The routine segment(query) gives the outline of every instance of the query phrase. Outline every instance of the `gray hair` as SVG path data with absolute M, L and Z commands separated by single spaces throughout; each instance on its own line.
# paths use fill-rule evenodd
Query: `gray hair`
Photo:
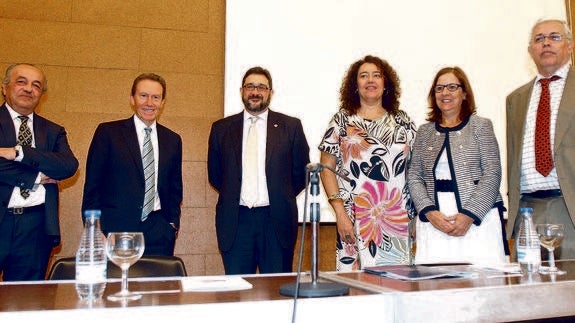
M 570 42 L 572 41 L 572 34 L 569 26 L 566 21 L 559 19 L 539 19 L 533 26 L 531 30 L 529 41 L 529 44 L 531 44 L 533 40 L 534 35 L 533 34 L 534 29 L 539 25 L 543 23 L 552 22 L 560 23 L 563 26 L 564 32 L 569 43 Z
M 47 91 L 48 90 L 47 85 L 47 80 L 45 75 L 43 71 L 38 67 L 32 64 L 26 63 L 15 63 L 17 64 L 10 65 L 6 70 L 5 75 L 2 82 L 5 85 L 9 84 L 10 80 L 11 73 L 14 68 L 18 66 L 25 65 L 33 67 L 39 70 L 41 73 L 43 77 L 43 87 L 42 91 L 43 93 Z

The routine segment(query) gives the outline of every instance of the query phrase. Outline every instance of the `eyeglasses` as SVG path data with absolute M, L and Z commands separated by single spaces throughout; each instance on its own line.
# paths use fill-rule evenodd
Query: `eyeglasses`
M 258 85 L 256 85 L 249 83 L 250 84 L 243 85 L 243 88 L 249 91 L 253 91 L 262 92 L 268 91 L 270 88 L 267 86 L 262 84 Z
M 462 86 L 461 84 L 451 83 L 450 84 L 440 85 L 439 84 L 434 87 L 434 91 L 437 93 L 439 93 L 443 92 L 444 88 L 447 88 L 449 92 L 454 92 L 458 90 L 458 88 L 462 88 Z
M 563 39 L 563 35 L 562 35 L 558 33 L 552 33 L 548 35 L 540 34 L 536 35 L 533 40 L 534 43 L 541 43 L 545 41 L 545 39 L 549 39 L 550 41 L 557 42 L 561 41 Z

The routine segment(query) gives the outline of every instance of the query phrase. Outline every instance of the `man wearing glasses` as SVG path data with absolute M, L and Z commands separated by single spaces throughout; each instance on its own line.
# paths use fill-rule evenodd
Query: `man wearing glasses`
M 216 227 L 219 248 L 221 252 L 226 274 L 241 274 L 268 273 L 291 272 L 295 243 L 297 236 L 298 211 L 295 197 L 306 187 L 305 168 L 309 160 L 309 149 L 300 120 L 277 112 L 271 111 L 269 107 L 273 93 L 271 76 L 268 70 L 261 67 L 253 67 L 246 72 L 243 78 L 240 92 L 244 106 L 244 111 L 217 121 L 212 125 L 209 141 L 208 160 L 208 174 L 210 183 L 219 193 L 216 209 Z
M 528 50 L 538 70 L 537 76 L 526 84 L 518 88 L 507 97 L 507 144 L 509 196 L 508 233 L 515 237 L 518 231 L 521 218 L 517 211 L 522 207 L 530 207 L 534 209 L 534 223 L 563 223 L 565 227 L 565 239 L 555 256 L 565 259 L 575 258 L 575 162 L 575 129 L 572 125 L 575 121 L 575 72 L 569 65 L 573 47 L 572 34 L 565 22 L 558 20 L 541 20 L 536 23 L 532 29 Z

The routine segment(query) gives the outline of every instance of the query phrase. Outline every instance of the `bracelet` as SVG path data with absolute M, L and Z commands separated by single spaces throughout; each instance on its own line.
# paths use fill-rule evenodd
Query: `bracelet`
M 335 193 L 337 194 L 332 194 L 332 195 L 328 197 L 328 201 L 331 201 L 339 199 L 339 200 L 343 200 L 344 198 L 343 199 L 343 194 L 341 193 Z

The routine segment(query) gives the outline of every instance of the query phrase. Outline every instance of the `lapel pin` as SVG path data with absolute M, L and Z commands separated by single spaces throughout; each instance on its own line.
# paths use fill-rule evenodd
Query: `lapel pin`
M 274 127 L 277 128 L 278 126 L 278 124 L 274 124 Z

